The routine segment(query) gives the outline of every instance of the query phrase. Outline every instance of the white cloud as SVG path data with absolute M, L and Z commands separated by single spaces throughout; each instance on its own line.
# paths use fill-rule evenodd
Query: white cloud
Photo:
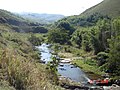
M 10 11 L 17 12 L 30 12 L 45 13 L 52 13 L 57 14 L 72 15 L 79 14 L 85 10 L 86 9 L 102 1 L 103 0 L 0 0 L 0 8 L 3 9 Z

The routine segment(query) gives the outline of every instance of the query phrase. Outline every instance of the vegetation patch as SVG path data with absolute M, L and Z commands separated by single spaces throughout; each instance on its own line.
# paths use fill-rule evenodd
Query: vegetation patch
M 90 59 L 91 60 L 87 59 L 82 59 L 84 60 L 75 60 L 71 62 L 76 65 L 82 69 L 88 76 L 89 77 L 92 79 L 96 79 L 100 78 L 103 73 L 104 75 L 104 72 L 101 72 L 99 68 L 96 64 L 97 64 L 95 61 Z

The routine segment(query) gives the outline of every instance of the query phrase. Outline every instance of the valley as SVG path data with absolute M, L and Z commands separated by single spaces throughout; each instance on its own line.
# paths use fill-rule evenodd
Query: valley
M 46 14 L 23 12 L 25 13 L 14 13 L 1 9 L 0 10 L 0 90 L 90 90 L 110 90 L 108 89 L 116 90 L 120 90 L 120 12 L 119 6 L 120 0 L 104 0 L 96 5 L 86 10 L 82 13 L 78 15 L 69 16 L 65 16 L 60 14 Z

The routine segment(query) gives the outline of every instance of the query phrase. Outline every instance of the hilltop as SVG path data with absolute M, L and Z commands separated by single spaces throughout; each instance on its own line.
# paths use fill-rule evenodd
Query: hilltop
M 80 15 L 84 16 L 88 16 L 92 14 L 97 12 L 98 13 L 105 15 L 107 15 L 111 17 L 116 17 L 120 16 L 120 0 L 105 0 L 100 3 L 88 9 Z
M 105 0 L 100 3 L 88 9 L 79 15 L 77 15 L 66 17 L 62 19 L 57 22 L 58 23 L 62 21 L 66 21 L 70 23 L 71 24 L 76 27 L 76 26 L 80 26 L 84 27 L 89 26 L 93 26 L 101 19 L 105 18 L 107 19 L 116 18 L 120 16 L 120 7 L 119 3 L 120 5 L 120 0 Z

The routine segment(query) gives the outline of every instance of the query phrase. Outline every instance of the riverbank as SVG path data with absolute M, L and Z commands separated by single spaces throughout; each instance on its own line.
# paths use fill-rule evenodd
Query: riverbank
M 68 90 L 82 90 L 80 89 L 84 90 L 88 90 L 90 88 L 83 85 L 79 82 L 76 82 L 66 77 L 60 76 L 59 77 L 59 82 L 60 86 Z
M 78 57 L 71 53 L 67 52 L 61 52 L 59 53 L 58 54 L 58 55 L 64 57 L 64 62 L 69 61 L 69 63 L 75 65 L 73 66 L 78 67 L 83 70 L 83 71 L 87 76 L 89 78 L 94 81 L 95 80 L 104 80 L 106 79 L 102 76 L 106 76 L 108 77 L 110 76 L 106 73 L 101 71 L 99 65 L 98 67 L 98 63 L 96 59 L 95 61 L 96 56 L 92 55 L 90 55 L 90 53 L 84 55 L 84 57 L 82 54 L 80 58 L 78 55 Z M 104 85 L 102 86 L 94 86 L 90 87 L 92 86 L 89 87 L 89 83 L 87 86 L 84 86 L 82 87 L 82 85 L 79 87 L 78 88 L 84 88 L 84 89 L 87 88 L 92 88 L 92 87 L 96 89 L 97 87 L 97 90 L 111 90 L 109 89 L 114 90 L 119 90 L 120 88 L 118 85 L 118 84 L 111 82 L 111 78 L 109 83 L 109 85 L 108 83 L 105 87 Z M 71 86 L 65 85 L 66 88 L 66 86 L 70 88 Z M 72 88 L 73 88 L 77 87 L 75 86 L 76 85 L 72 86 Z
M 87 75 L 90 79 L 97 79 L 102 78 L 102 75 L 106 73 L 100 71 L 99 66 L 98 68 L 96 60 L 92 59 L 89 57 L 84 57 L 86 58 L 80 57 L 74 57 L 74 54 L 70 53 L 63 52 L 65 53 L 62 52 L 61 54 L 61 52 L 57 54 L 61 57 L 63 57 L 69 59 L 70 63 L 74 64 L 76 66 L 80 67 Z
M 90 81 L 94 81 L 91 79 L 97 79 L 95 80 L 101 79 L 101 74 L 102 76 L 103 72 L 101 72 L 97 66 L 97 62 L 94 61 L 97 61 L 87 56 L 86 57 L 80 56 L 82 57 L 78 57 L 74 55 L 71 54 L 73 53 L 61 53 L 62 59 L 58 54 L 57 52 L 56 55 L 55 55 L 51 53 L 51 49 L 47 46 L 49 45 L 44 44 L 40 46 L 39 47 L 40 51 L 42 51 L 41 53 L 41 57 L 42 59 L 41 60 L 48 62 L 52 59 L 51 58 L 52 55 L 56 57 L 57 56 L 56 60 L 60 61 L 59 62 L 58 66 L 56 68 L 58 73 L 57 77 L 58 75 L 58 81 L 57 79 L 59 86 L 60 86 L 66 89 L 73 90 L 78 89 L 82 89 L 87 90 L 93 88 L 97 89 L 98 90 L 102 90 L 99 88 L 101 88 L 100 86 L 94 86 L 93 83 L 89 84 L 88 82 Z M 52 79 L 55 77 L 53 76 L 50 78 Z M 102 87 L 102 89 L 103 87 L 102 85 Z
M 102 75 L 106 73 L 100 71 L 99 67 L 96 65 L 89 65 L 85 59 L 81 59 L 83 60 L 79 59 L 77 60 L 73 60 L 72 63 L 73 64 L 79 67 L 87 74 L 90 79 L 97 79 L 102 78 Z M 93 63 L 91 62 L 93 64 L 94 64 L 94 60 Z

